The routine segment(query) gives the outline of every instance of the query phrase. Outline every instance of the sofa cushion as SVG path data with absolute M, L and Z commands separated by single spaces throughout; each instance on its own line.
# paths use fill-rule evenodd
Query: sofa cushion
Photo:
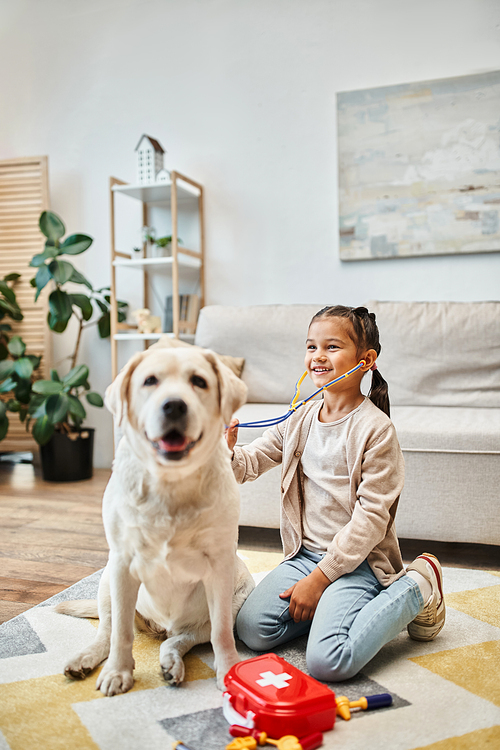
M 242 379 L 248 387 L 248 401 L 263 403 L 289 403 L 293 398 L 296 382 L 304 371 L 305 344 L 309 323 L 314 314 L 320 309 L 322 305 L 265 305 L 248 307 L 206 306 L 200 312 L 195 339 L 196 345 L 212 349 L 221 354 L 229 354 L 234 357 L 245 357 Z M 301 395 L 308 396 L 313 392 L 313 384 L 307 379 L 303 385 Z
M 405 406 L 500 407 L 500 302 L 388 302 L 372 301 L 367 304 L 368 309 L 376 314 L 382 351 L 378 364 L 382 375 L 388 381 L 391 404 Z
M 402 449 L 408 451 L 435 452 L 494 453 L 500 455 L 500 409 L 441 407 L 396 407 L 391 408 L 391 418 L 395 426 Z

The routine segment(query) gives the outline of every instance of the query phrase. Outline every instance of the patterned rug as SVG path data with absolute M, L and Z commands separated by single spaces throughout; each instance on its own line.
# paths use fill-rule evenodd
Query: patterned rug
M 136 664 L 134 689 L 125 695 L 106 698 L 95 690 L 95 674 L 80 683 L 65 678 L 61 673 L 66 659 L 94 638 L 97 621 L 77 619 L 56 614 L 50 606 L 63 599 L 95 598 L 100 573 L 96 573 L 47 601 L 0 626 L 0 750 L 143 750 L 169 750 L 172 740 L 181 740 L 193 750 L 222 750 L 231 739 L 221 710 L 222 698 L 215 685 L 211 646 L 197 646 L 186 658 L 187 680 L 180 688 L 166 686 L 159 673 L 159 642 L 143 634 L 137 635 L 133 649 Z M 500 573 L 452 568 L 443 569 L 447 608 L 447 624 L 436 641 L 427 644 L 413 641 L 403 632 L 389 644 L 354 679 L 331 686 L 338 695 L 347 695 L 351 700 L 387 691 L 393 695 L 393 707 L 354 714 L 349 722 L 337 719 L 334 730 L 324 735 L 324 750 L 367 750 L 417 750 L 500 749 Z M 282 559 L 277 552 L 239 551 L 258 581 Z M 297 667 L 306 671 L 303 638 L 275 652 Z M 243 659 L 256 655 L 238 642 L 238 651 Z

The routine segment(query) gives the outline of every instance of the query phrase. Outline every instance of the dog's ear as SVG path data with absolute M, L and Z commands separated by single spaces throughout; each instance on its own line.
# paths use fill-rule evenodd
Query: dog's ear
M 147 353 L 148 350 L 137 353 L 132 357 L 110 385 L 106 389 L 104 401 L 105 405 L 117 420 L 117 427 L 121 424 L 128 411 L 129 393 L 130 380 L 135 369 Z
M 219 404 L 222 417 L 226 425 L 230 423 L 233 413 L 245 403 L 247 395 L 247 387 L 240 378 L 235 375 L 230 368 L 225 365 L 213 351 L 204 349 L 203 354 L 214 370 L 217 376 L 219 389 Z

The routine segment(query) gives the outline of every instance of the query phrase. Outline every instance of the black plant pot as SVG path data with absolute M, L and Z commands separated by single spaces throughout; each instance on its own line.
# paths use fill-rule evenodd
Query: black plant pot
M 85 428 L 80 431 L 76 438 L 72 439 L 65 433 L 55 431 L 48 443 L 40 447 L 40 451 L 43 479 L 47 481 L 62 482 L 78 481 L 92 478 L 93 472 L 93 460 L 94 428 Z

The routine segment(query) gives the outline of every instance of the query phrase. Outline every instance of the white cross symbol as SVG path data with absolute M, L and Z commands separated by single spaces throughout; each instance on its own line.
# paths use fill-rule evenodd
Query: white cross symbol
M 255 682 L 262 687 L 273 686 L 279 689 L 283 688 L 288 687 L 288 680 L 292 679 L 292 676 L 284 672 L 277 674 L 270 671 L 263 672 L 265 673 L 260 673 L 261 679 Z

